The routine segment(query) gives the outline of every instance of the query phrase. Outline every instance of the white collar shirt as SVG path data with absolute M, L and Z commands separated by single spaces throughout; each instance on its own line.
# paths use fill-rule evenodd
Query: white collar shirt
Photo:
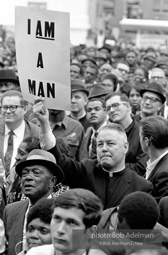
M 10 168 L 13 167 L 16 160 L 15 159 L 17 154 L 17 150 L 24 137 L 25 129 L 25 121 L 22 121 L 21 125 L 17 128 L 14 130 L 12 131 L 14 132 L 13 139 L 13 154 L 12 156 Z M 11 130 L 6 126 L 8 125 L 5 125 L 5 129 L 4 146 L 4 157 L 7 150 L 8 144 L 9 133 Z

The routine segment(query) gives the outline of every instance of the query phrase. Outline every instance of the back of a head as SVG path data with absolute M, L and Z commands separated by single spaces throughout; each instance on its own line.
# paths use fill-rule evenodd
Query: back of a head
M 151 144 L 157 149 L 163 149 L 167 147 L 168 147 L 168 120 L 164 118 L 161 116 L 152 116 L 144 118 L 140 122 L 140 126 L 142 131 L 142 135 L 143 137 L 147 137 L 150 141 Z
M 159 218 L 159 208 L 157 203 L 153 197 L 149 194 L 148 194 L 144 192 L 138 191 L 128 195 L 123 199 L 121 203 L 118 211 L 118 215 L 119 225 L 125 220 L 130 229 L 139 230 L 137 229 L 142 229 L 152 230 L 154 227 Z
M 85 214 L 83 221 L 84 225 L 85 223 L 86 228 L 90 228 L 91 226 L 96 225 L 98 224 L 101 218 L 102 214 L 102 204 L 100 200 L 95 194 L 88 190 L 82 189 L 73 189 L 66 191 L 59 196 L 55 201 L 53 208 L 54 211 L 54 208 L 58 207 L 66 209 L 74 208 L 81 209 Z

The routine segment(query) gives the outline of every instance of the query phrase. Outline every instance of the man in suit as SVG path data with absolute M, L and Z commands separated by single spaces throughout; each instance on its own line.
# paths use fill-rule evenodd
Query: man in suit
M 168 228 L 168 196 L 166 196 L 162 198 L 161 199 L 159 203 L 160 212 L 160 216 L 159 223 L 163 225 L 164 227 Z
M 24 116 L 27 110 L 27 103 L 23 98 L 22 94 L 20 92 L 16 91 L 6 91 L 1 97 L 1 105 L 0 109 L 1 109 L 2 118 L 0 121 L 0 145 L 1 143 L 0 152 L 0 159 L 1 157 L 6 172 L 6 176 L 10 173 L 10 169 L 12 168 L 15 163 L 15 159 L 17 154 L 17 150 L 22 140 L 28 137 L 39 137 L 39 127 L 25 120 L 24 121 Z M 12 147 L 10 157 L 8 153 L 8 161 L 7 158 L 8 146 L 11 145 L 11 140 L 9 144 L 10 137 L 10 133 L 12 132 Z
M 140 122 L 140 140 L 143 151 L 149 155 L 149 161 L 147 162 L 146 175 L 146 179 L 153 183 L 153 187 L 154 185 L 153 195 L 155 198 L 157 202 L 159 202 L 161 198 L 168 195 L 168 121 L 162 117 L 160 116 L 149 116 L 151 117 L 147 117 Z
M 33 109 L 43 128 L 42 130 L 42 134 L 48 134 L 47 144 L 45 149 L 49 149 L 55 156 L 59 165 L 63 170 L 65 177 L 64 184 L 70 186 L 70 188 L 83 188 L 88 189 L 95 193 L 101 200 L 105 209 L 111 207 L 119 205 L 123 198 L 128 194 L 138 190 L 145 191 L 151 193 L 153 188 L 152 184 L 134 172 L 125 167 L 125 157 L 128 150 L 128 146 L 127 137 L 123 128 L 117 124 L 108 124 L 101 129 L 97 137 L 97 156 L 98 164 L 93 160 L 88 159 L 78 162 L 62 154 L 56 146 L 53 147 L 54 138 L 49 125 L 47 110 L 43 111 L 44 107 L 41 101 L 40 103 L 35 104 Z
M 23 244 L 16 248 L 20 251 L 25 248 L 26 219 L 29 210 L 32 205 L 36 203 L 40 198 L 45 197 L 49 198 L 54 196 L 54 187 L 56 183 L 62 182 L 64 176 L 62 171 L 59 166 L 58 166 L 54 157 L 51 153 L 43 150 L 36 149 L 30 152 L 26 160 L 21 162 L 16 166 L 16 170 L 17 174 L 21 177 L 22 188 L 24 195 L 28 197 L 29 199 L 17 202 L 7 205 L 4 211 L 4 220 L 6 237 L 8 242 L 8 255 L 12 255 L 14 253 L 16 246 L 19 242 Z

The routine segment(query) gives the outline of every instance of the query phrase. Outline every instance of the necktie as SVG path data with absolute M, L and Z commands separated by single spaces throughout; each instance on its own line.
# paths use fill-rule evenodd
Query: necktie
M 92 156 L 96 154 L 96 139 L 98 134 L 99 133 L 95 131 L 91 142 L 90 153 L 90 158 L 92 158 Z
M 14 132 L 12 131 L 9 132 L 8 143 L 7 150 L 4 158 L 5 162 L 6 170 L 6 176 L 7 176 L 10 170 L 10 166 L 13 153 L 13 138 Z

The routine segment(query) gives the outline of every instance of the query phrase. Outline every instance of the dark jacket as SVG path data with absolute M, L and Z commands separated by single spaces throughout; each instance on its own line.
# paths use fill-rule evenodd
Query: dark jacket
M 63 184 L 70 186 L 70 188 L 82 188 L 90 190 L 98 196 L 101 200 L 103 204 L 105 209 L 110 207 L 114 207 L 120 204 L 122 200 L 126 195 L 135 191 L 142 191 L 146 192 L 151 193 L 153 189 L 153 187 L 151 183 L 127 168 L 126 167 L 121 176 L 109 177 L 109 173 L 105 172 L 101 167 L 101 166 L 94 161 L 89 159 L 81 161 L 80 163 L 66 156 L 60 152 L 56 146 L 49 151 L 56 157 L 57 163 L 62 169 L 64 171 L 65 177 Z M 111 185 L 112 181 L 115 185 L 115 189 L 112 191 L 113 186 Z M 115 183 L 116 179 L 117 183 Z

